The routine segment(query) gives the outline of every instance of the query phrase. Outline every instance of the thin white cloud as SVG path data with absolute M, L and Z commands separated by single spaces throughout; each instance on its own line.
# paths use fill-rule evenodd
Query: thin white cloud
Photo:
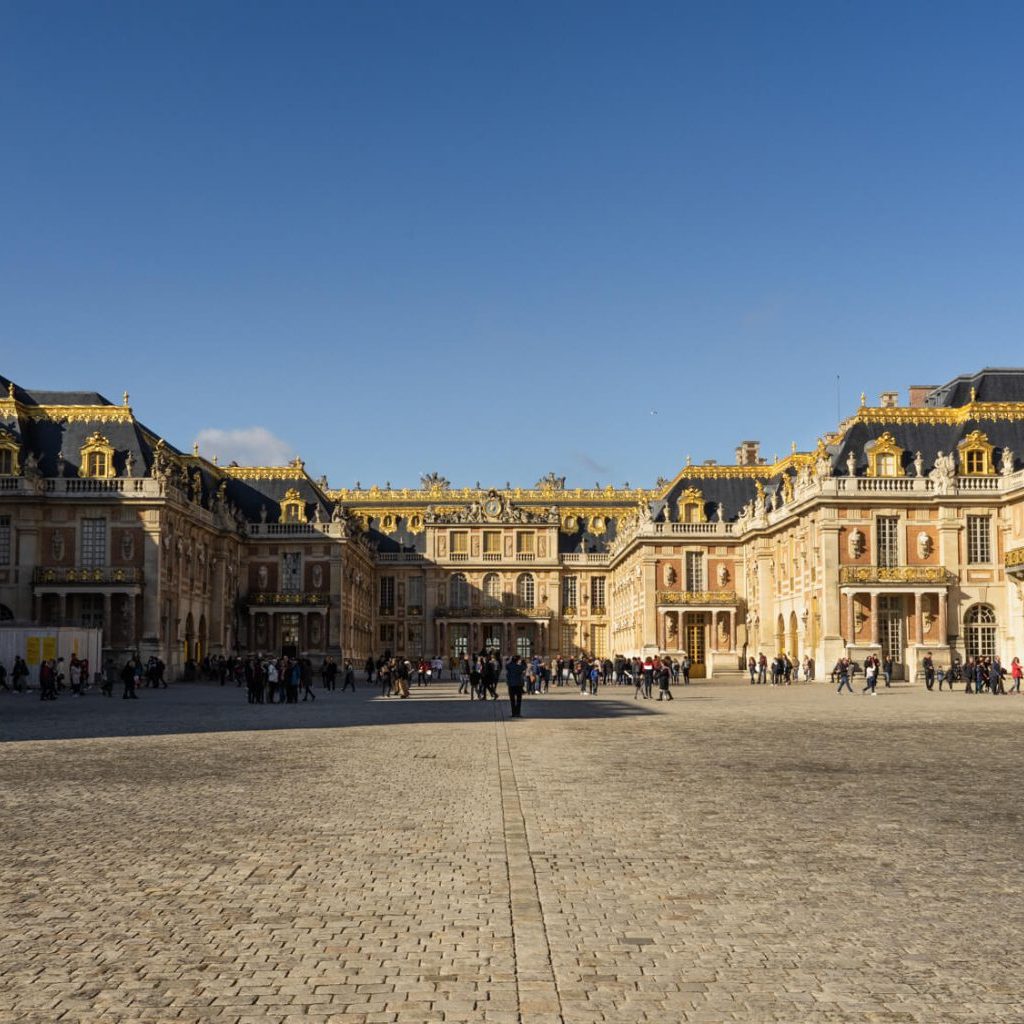
M 292 446 L 263 427 L 252 426 L 233 430 L 224 430 L 216 428 L 204 428 L 197 435 L 201 454 L 211 460 L 215 454 L 222 466 L 234 461 L 242 465 L 284 465 L 296 456 Z

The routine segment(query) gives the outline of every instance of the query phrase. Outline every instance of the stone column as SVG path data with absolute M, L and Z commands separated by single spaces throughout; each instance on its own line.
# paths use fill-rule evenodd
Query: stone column
M 853 645 L 856 641 L 856 594 L 851 591 L 847 595 L 848 629 L 848 644 Z
M 875 645 L 880 644 L 880 626 L 878 610 L 879 602 L 879 592 L 874 591 L 870 593 L 871 606 L 870 617 L 870 633 L 871 643 Z
M 59 624 L 62 626 L 67 625 L 68 613 L 68 595 L 66 591 L 59 593 Z
M 937 594 L 938 646 L 947 647 L 948 643 L 948 591 L 940 591 Z
M 103 636 L 105 645 L 111 646 L 113 637 L 112 624 L 112 596 L 110 592 L 103 592 Z
M 736 610 L 734 608 L 730 610 L 729 617 L 730 622 L 729 633 L 729 649 L 733 651 L 739 651 L 736 635 Z
M 128 643 L 130 647 L 135 648 L 137 639 L 136 632 L 136 616 L 135 612 L 136 596 L 132 593 L 126 593 L 124 596 L 126 611 L 126 630 Z
M 914 603 L 916 628 L 916 641 L 918 645 L 924 645 L 924 624 L 923 620 L 924 614 L 924 599 L 925 595 L 922 593 L 916 593 L 912 595 Z
M 642 593 L 644 602 L 642 625 L 643 633 L 643 649 L 648 650 L 653 650 L 657 648 L 657 604 L 655 563 L 651 561 L 643 564 L 643 589 Z

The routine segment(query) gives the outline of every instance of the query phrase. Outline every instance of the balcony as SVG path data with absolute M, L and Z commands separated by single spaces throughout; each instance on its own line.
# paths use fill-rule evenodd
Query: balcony
M 662 605 L 690 606 L 699 607 L 728 607 L 737 606 L 741 603 L 735 591 L 657 591 L 657 604 Z
M 1017 579 L 1024 577 L 1024 546 L 1006 550 L 1004 563 L 1006 571 Z
M 36 567 L 33 571 L 33 585 L 38 586 L 75 587 L 108 586 L 140 586 L 144 577 L 141 569 L 130 567 L 108 567 L 69 568 L 65 567 Z
M 606 552 L 578 552 L 576 553 L 567 553 L 560 555 L 561 564 L 572 565 L 608 565 L 610 561 L 610 554 Z
M 330 594 L 321 592 L 261 592 L 249 595 L 248 600 L 249 607 L 323 607 L 330 604 Z
M 956 575 L 943 567 L 935 566 L 898 566 L 890 567 L 868 566 L 842 566 L 839 573 L 839 585 L 879 585 L 884 586 L 929 584 L 947 586 L 956 581 Z
M 91 496 L 105 498 L 115 495 L 131 497 L 154 498 L 160 497 L 164 494 L 161 482 L 153 478 L 143 477 L 89 478 L 30 478 L 22 476 L 5 476 L 0 479 L 0 491 L 31 496 L 87 498 Z
M 375 560 L 379 563 L 419 563 L 424 561 L 425 557 L 422 553 L 416 552 L 378 552 Z
M 251 538 L 284 536 L 291 537 L 307 537 L 319 539 L 325 537 L 344 538 L 346 528 L 344 522 L 279 522 L 275 523 L 259 522 L 247 524 L 247 530 Z
M 458 609 L 449 607 L 436 609 L 434 613 L 436 618 L 464 619 L 483 619 L 498 620 L 512 618 L 550 618 L 553 614 L 551 609 L 547 607 L 531 607 L 519 605 L 509 605 L 499 604 L 491 606 Z

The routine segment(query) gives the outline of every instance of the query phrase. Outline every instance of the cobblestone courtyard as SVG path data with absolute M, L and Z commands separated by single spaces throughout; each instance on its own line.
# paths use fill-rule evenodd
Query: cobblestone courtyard
M 2 786 L 0 1020 L 24 1022 L 212 1021 L 241 1022 L 562 1022 L 787 1021 L 996 1022 L 1024 1020 L 1018 965 L 1022 945 L 1021 802 L 1017 778 L 1024 699 L 893 688 L 874 698 L 836 694 L 824 683 L 777 689 L 729 683 L 695 683 L 664 705 L 612 687 L 593 699 L 566 690 L 527 700 L 522 721 L 507 720 L 507 703 L 469 703 L 447 682 L 398 702 L 364 687 L 295 706 L 247 706 L 241 691 L 200 685 L 142 692 L 140 701 L 0 696 Z

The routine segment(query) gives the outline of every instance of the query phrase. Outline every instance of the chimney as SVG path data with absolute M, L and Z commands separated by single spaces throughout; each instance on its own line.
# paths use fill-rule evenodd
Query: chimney
M 756 466 L 762 463 L 759 457 L 759 441 L 750 440 L 742 442 L 736 449 L 736 461 L 738 466 Z
M 937 385 L 911 385 L 908 390 L 909 402 L 909 407 L 916 408 L 923 407 L 929 394 L 936 389 Z
M 899 406 L 899 393 L 896 391 L 886 391 L 881 393 L 880 398 L 880 406 L 883 408 L 895 408 Z

